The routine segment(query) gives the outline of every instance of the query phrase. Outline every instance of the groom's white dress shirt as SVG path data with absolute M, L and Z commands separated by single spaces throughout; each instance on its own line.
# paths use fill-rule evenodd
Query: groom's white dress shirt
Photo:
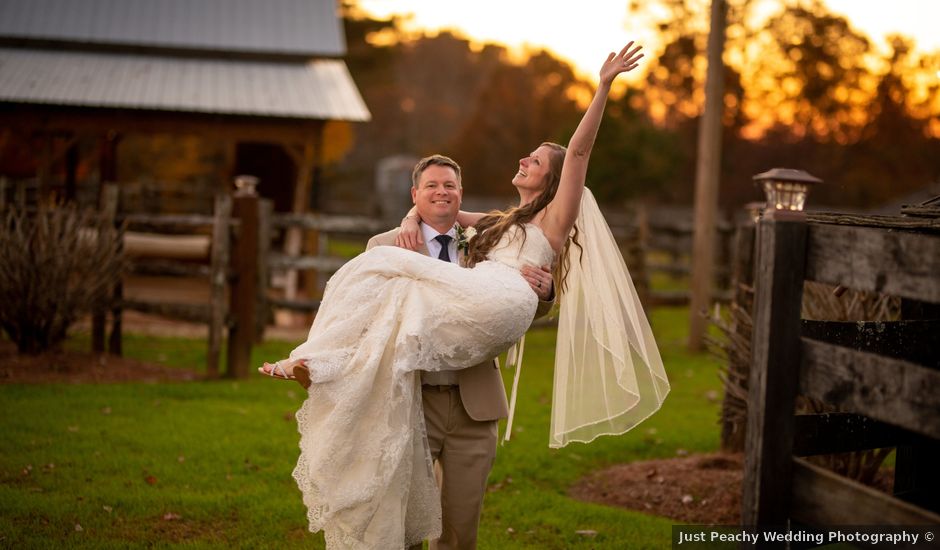
M 451 371 L 425 372 L 421 372 L 422 378 L 422 384 L 435 385 L 456 385 L 458 382 L 457 372 Z M 437 259 L 441 251 L 442 246 L 436 238 L 439 234 L 435 229 L 424 223 L 420 223 L 423 238 L 430 256 Z M 451 263 L 458 264 L 458 255 L 456 231 L 452 226 L 449 231 L 445 234 L 452 237 L 448 244 L 448 253 Z
M 433 228 L 421 222 L 420 226 L 423 238 L 428 249 L 429 255 L 434 258 L 438 258 L 442 247 L 440 243 L 436 238 L 440 234 Z M 445 234 L 451 237 L 448 246 L 448 253 L 451 263 L 458 263 L 457 235 L 456 231 L 453 227 Z

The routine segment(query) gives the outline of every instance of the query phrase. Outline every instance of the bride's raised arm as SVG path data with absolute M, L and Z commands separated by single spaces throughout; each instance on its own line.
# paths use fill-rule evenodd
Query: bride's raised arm
M 591 102 L 569 143 L 562 168 L 558 190 L 554 198 L 545 209 L 545 217 L 538 223 L 555 250 L 560 250 L 568 236 L 577 218 L 590 155 L 602 117 L 612 82 L 617 75 L 634 69 L 643 55 L 640 51 L 642 47 L 636 46 L 632 40 L 617 54 L 610 52 L 599 73 L 599 85 Z

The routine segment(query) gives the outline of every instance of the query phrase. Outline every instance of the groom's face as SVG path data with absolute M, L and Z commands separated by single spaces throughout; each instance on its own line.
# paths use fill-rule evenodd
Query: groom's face
M 455 222 L 462 198 L 462 189 L 455 172 L 450 166 L 430 165 L 420 175 L 417 186 L 412 188 L 412 195 L 413 201 L 422 220 L 431 225 L 451 225 Z

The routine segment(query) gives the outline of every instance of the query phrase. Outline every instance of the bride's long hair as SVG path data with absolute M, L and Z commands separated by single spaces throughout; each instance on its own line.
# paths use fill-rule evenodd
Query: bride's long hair
M 532 201 L 522 206 L 513 207 L 505 211 L 493 210 L 475 224 L 477 235 L 471 239 L 466 262 L 471 266 L 486 259 L 487 255 L 509 228 L 514 225 L 518 226 L 523 230 L 521 234 L 525 240 L 524 224 L 529 222 L 552 201 L 557 191 L 566 151 L 565 147 L 555 143 L 545 142 L 539 145 L 549 147 L 549 172 L 546 184 L 541 194 Z M 569 265 L 569 250 L 572 243 L 581 248 L 577 238 L 579 231 L 576 224 L 571 234 L 566 240 L 561 252 L 553 268 L 553 276 L 557 291 L 564 292 L 565 280 Z

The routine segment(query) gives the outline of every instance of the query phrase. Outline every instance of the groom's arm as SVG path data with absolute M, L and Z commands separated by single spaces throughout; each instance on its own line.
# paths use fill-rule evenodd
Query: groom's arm
M 538 319 L 547 315 L 554 305 L 555 301 L 544 301 L 540 300 L 535 314 L 533 320 Z
M 538 319 L 548 314 L 554 305 L 556 298 L 553 277 L 551 271 L 548 266 L 540 267 L 526 265 L 521 268 L 521 273 L 523 277 L 528 283 L 537 296 L 539 301 L 533 320 Z
M 366 250 L 368 250 L 376 246 L 393 246 L 395 242 L 395 237 L 400 230 L 396 228 L 386 232 L 375 235 L 368 240 Z

